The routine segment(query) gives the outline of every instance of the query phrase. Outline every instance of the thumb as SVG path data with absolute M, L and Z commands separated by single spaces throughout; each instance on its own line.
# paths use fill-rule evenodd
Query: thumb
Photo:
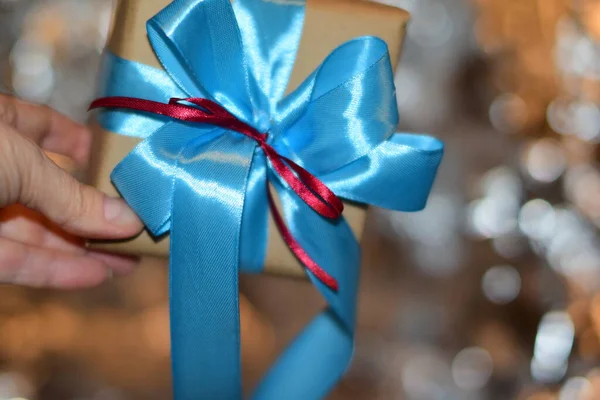
M 48 158 L 37 145 L 7 125 L 0 125 L 0 208 L 15 203 L 19 203 L 39 212 L 72 234 L 90 238 L 123 238 L 133 236 L 141 231 L 142 223 L 132 210 L 120 199 L 111 198 L 91 187 L 82 184 Z

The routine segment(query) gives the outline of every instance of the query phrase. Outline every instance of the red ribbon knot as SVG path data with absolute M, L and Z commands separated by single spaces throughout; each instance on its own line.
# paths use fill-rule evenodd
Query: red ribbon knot
M 207 99 L 199 98 L 188 98 L 184 99 L 172 98 L 169 103 L 162 103 L 148 100 L 126 97 L 105 97 L 93 101 L 89 109 L 102 108 L 121 108 L 147 112 L 161 115 L 188 122 L 204 123 L 217 126 L 240 133 L 255 140 L 262 149 L 276 171 L 289 185 L 292 190 L 308 205 L 316 212 L 322 216 L 331 219 L 336 219 L 340 217 L 344 207 L 341 201 L 322 181 L 293 161 L 277 152 L 267 141 L 267 134 L 260 132 L 253 127 L 239 119 L 217 103 Z M 338 282 L 324 270 L 307 254 L 288 229 L 276 207 L 275 203 L 269 189 L 267 188 L 269 203 L 274 219 L 285 241 L 292 251 L 298 258 L 320 281 L 333 290 L 338 291 Z M 193 105 L 183 104 L 184 101 Z

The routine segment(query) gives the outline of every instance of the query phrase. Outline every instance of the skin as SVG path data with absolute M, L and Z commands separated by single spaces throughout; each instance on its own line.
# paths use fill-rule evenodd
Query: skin
M 88 161 L 92 134 L 85 126 L 77 123 L 49 108 L 25 103 L 9 96 L 0 95 L 0 283 L 63 289 L 75 289 L 98 285 L 116 273 L 129 273 L 135 266 L 138 260 L 89 250 L 85 248 L 83 238 L 116 239 L 134 236 L 142 230 L 142 224 L 133 211 L 120 199 L 110 198 L 94 188 L 82 184 L 48 158 L 43 150 L 64 155 L 74 160 L 78 167 L 84 167 Z

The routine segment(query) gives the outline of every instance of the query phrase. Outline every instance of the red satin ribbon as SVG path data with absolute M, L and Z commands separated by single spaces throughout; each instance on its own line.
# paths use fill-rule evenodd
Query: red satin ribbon
M 105 97 L 93 101 L 89 109 L 104 108 L 120 108 L 137 110 L 166 116 L 184 121 L 210 124 L 241 133 L 255 140 L 263 150 L 275 170 L 289 185 L 298 196 L 317 213 L 327 218 L 336 219 L 340 217 L 343 210 L 343 203 L 326 185 L 308 171 L 291 160 L 281 155 L 271 146 L 267 142 L 267 135 L 259 132 L 251 126 L 240 120 L 220 105 L 210 100 L 201 98 L 171 99 L 168 104 L 148 100 L 126 97 Z M 337 280 L 330 275 L 315 262 L 310 257 L 296 240 L 285 224 L 275 204 L 269 189 L 267 189 L 269 203 L 275 222 L 279 229 L 284 240 L 299 260 L 322 282 L 331 289 L 337 291 L 338 287 Z M 199 107 L 180 103 L 183 101 L 193 104 Z

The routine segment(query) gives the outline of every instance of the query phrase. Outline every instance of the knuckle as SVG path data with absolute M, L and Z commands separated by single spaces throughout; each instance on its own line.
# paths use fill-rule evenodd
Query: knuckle
M 20 166 L 20 159 L 18 156 L 18 146 L 9 128 L 0 123 L 0 206 L 7 205 L 17 201 L 21 191 Z
M 58 221 L 61 225 L 69 225 L 74 223 L 80 219 L 83 216 L 90 212 L 91 208 L 91 203 L 89 200 L 89 196 L 86 195 L 85 188 L 72 177 L 66 173 L 61 175 L 62 182 L 60 186 L 64 188 L 64 193 L 62 205 L 62 216 L 62 220 Z
M 30 207 L 36 207 L 37 195 L 42 188 L 48 187 L 43 183 L 47 177 L 47 160 L 45 154 L 36 146 L 24 140 L 23 146 L 17 157 L 18 161 L 15 163 L 18 169 L 17 178 L 19 181 L 18 201 L 23 204 Z
M 12 99 L 3 96 L 0 100 L 0 121 L 10 126 L 14 126 L 16 122 L 17 116 L 17 111 L 15 103 Z
M 71 222 L 75 219 L 84 214 L 87 206 L 85 199 L 80 186 L 69 180 L 64 184 L 68 189 L 67 193 L 69 194 L 68 199 L 68 208 L 70 212 L 66 213 L 67 217 L 67 222 Z

